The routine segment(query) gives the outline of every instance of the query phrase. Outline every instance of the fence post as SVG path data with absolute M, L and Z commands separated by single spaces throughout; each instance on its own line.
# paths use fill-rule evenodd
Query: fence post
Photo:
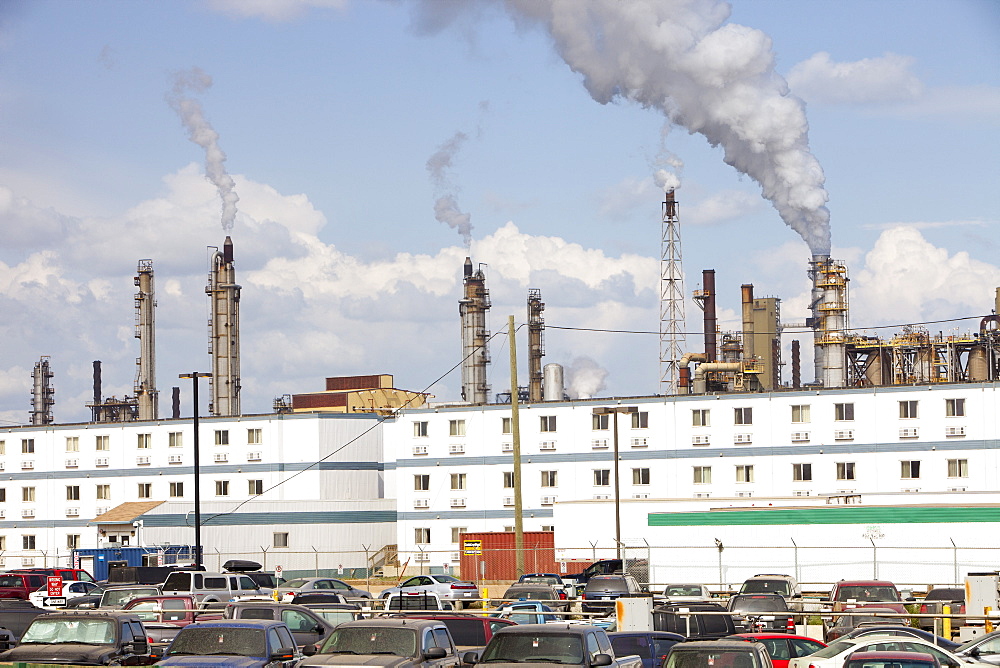
M 310 546 L 314 553 L 314 576 L 318 578 L 319 577 L 318 558 L 318 552 L 314 546 Z
M 955 585 L 959 585 L 959 573 L 958 562 L 957 547 L 953 539 L 950 536 L 949 539 L 953 547 L 953 569 L 954 577 L 953 581 Z
M 790 539 L 793 544 L 793 552 L 794 570 L 795 578 L 797 582 L 801 580 L 798 557 L 798 547 L 793 537 L 790 537 Z
M 722 556 L 725 548 L 721 540 L 715 537 L 715 542 L 718 552 L 718 561 L 719 583 L 720 590 L 722 590 L 724 586 L 723 579 L 723 561 Z

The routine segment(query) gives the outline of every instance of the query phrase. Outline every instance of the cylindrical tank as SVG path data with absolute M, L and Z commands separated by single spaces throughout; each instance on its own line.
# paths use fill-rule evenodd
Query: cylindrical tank
M 561 364 L 554 363 L 549 363 L 544 366 L 543 371 L 543 401 L 562 401 L 564 398 L 564 370 Z
M 864 370 L 865 379 L 870 386 L 881 386 L 885 384 L 883 378 L 883 363 L 881 350 L 877 350 L 872 353 Z
M 985 346 L 977 345 L 970 352 L 968 362 L 968 379 L 972 382 L 985 381 L 989 380 L 989 371 L 988 354 Z

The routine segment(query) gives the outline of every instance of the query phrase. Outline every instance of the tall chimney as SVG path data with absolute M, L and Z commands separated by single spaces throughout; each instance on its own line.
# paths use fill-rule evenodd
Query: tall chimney
M 33 382 L 31 391 L 32 397 L 31 402 L 30 421 L 32 425 L 45 425 L 50 424 L 54 421 L 51 409 L 54 403 L 53 397 L 55 390 L 49 385 L 53 374 L 50 369 L 49 356 L 42 356 L 34 366 L 32 377 Z
M 543 341 L 544 321 L 542 315 L 545 306 L 541 299 L 540 289 L 529 289 L 527 304 L 528 330 L 529 395 L 529 402 L 539 402 L 543 400 L 543 380 L 542 359 L 544 354 Z
M 798 339 L 794 339 L 791 343 L 791 355 L 792 377 L 792 388 L 797 389 L 801 388 L 801 370 L 800 347 L 800 343 Z
M 716 303 L 715 269 L 705 269 L 703 273 L 704 311 L 703 318 L 704 339 L 706 362 L 710 363 L 716 361 L 717 347 L 717 326 Z
M 176 387 L 172 387 L 172 419 L 178 419 L 181 417 L 180 412 L 180 388 L 175 386 Z
M 844 264 L 825 255 L 813 255 L 810 264 L 809 275 L 813 285 L 810 306 L 812 314 L 807 323 L 814 329 L 815 383 L 824 387 L 842 387 L 846 385 L 846 338 L 848 322 L 847 270 Z
M 467 257 L 464 266 L 464 296 L 459 302 L 462 337 L 462 399 L 475 405 L 488 403 L 489 391 L 486 372 L 489 359 L 488 342 L 490 335 L 486 327 L 486 314 L 490 307 L 489 294 L 485 286 L 484 265 L 480 264 L 480 269 L 473 274 L 471 258 Z M 517 388 L 512 388 L 512 392 L 516 392 Z
M 241 382 L 240 377 L 240 351 L 239 306 L 241 286 L 236 284 L 233 257 L 233 245 L 231 237 L 227 235 L 222 252 L 216 251 L 212 254 L 208 285 L 206 291 L 210 298 L 210 331 L 209 352 L 212 357 L 212 376 L 210 380 L 211 401 L 208 410 L 213 416 L 237 416 L 241 414 L 240 399 Z
M 753 284 L 743 284 L 741 287 L 742 297 L 741 301 L 742 307 L 742 334 L 743 358 L 748 360 L 754 357 L 755 353 L 754 348 L 753 297 Z
M 137 367 L 134 388 L 134 393 L 137 400 L 138 420 L 154 420 L 158 418 L 158 395 L 155 378 L 155 297 L 152 261 L 148 259 L 138 261 L 137 275 L 134 279 L 134 283 L 139 289 L 135 296 L 136 321 L 135 336 L 140 342 L 140 355 L 136 362 Z

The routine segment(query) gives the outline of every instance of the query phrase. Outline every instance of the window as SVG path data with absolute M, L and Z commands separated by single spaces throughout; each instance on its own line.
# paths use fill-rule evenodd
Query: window
M 753 470 L 753 465 L 736 465 L 736 482 L 750 483 L 754 481 Z
M 256 496 L 260 495 L 264 493 L 264 484 L 263 480 L 259 479 L 249 479 L 248 482 L 248 494 L 251 496 Z
M 711 483 L 711 466 L 695 466 L 693 469 L 693 482 L 696 484 L 706 484 Z
M 429 491 L 429 482 L 430 478 L 429 474 L 415 474 L 414 477 L 414 491 Z
M 170 432 L 168 435 L 168 447 L 183 447 L 183 432 Z
M 556 416 L 552 415 L 553 416 L 540 416 L 540 432 L 556 432 Z
M 837 480 L 855 480 L 855 463 L 851 462 L 840 462 L 836 464 L 837 470 Z
M 812 472 L 811 463 L 800 463 L 798 464 L 793 464 L 793 481 L 812 481 Z
M 734 424 L 739 425 L 752 425 L 752 407 L 734 408 Z
M 810 423 L 810 405 L 791 405 L 791 423 Z
M 5 440 L 0 440 L 0 455 L 6 454 Z
M 215 445 L 229 445 L 229 434 L 228 430 L 215 430 L 214 435 L 215 433 Z
M 273 547 L 278 548 L 287 548 L 289 545 L 289 534 L 286 532 L 273 532 Z
M 72 437 L 66 437 L 65 442 L 65 448 L 67 452 L 79 452 L 79 437 L 74 436 Z
M 650 468 L 632 468 L 632 479 L 633 485 L 650 485 Z
M 946 399 L 946 417 L 965 417 L 965 398 L 956 398 L 954 399 Z
M 509 417 L 502 417 L 502 425 L 501 434 L 512 434 L 512 419 Z
M 96 498 L 99 500 L 110 500 L 111 494 L 110 485 L 106 484 L 100 484 L 96 486 Z
M 171 482 L 169 488 L 169 493 L 170 497 L 178 498 L 184 496 L 184 491 L 183 482 Z
M 835 421 L 854 421 L 854 403 L 835 403 Z
M 464 418 L 459 420 L 449 420 L 449 436 L 466 436 L 466 427 Z
M 918 401 L 899 401 L 899 417 L 902 419 L 910 419 L 918 417 Z
M 554 470 L 547 471 L 541 471 L 541 487 L 557 487 L 558 472 Z
M 416 544 L 430 544 L 430 528 L 416 527 L 418 528 L 414 528 L 414 539 Z
M 137 448 L 142 449 L 149 449 L 151 446 L 151 434 L 146 433 L 137 434 Z
M 0 551 L 4 551 L 7 549 L 6 542 L 6 536 L 0 536 Z
M 462 533 L 467 533 L 468 531 L 467 527 L 451 527 L 451 543 L 455 544 L 459 543 L 461 539 L 460 537 Z
M 106 451 L 110 449 L 110 437 L 107 435 L 100 436 L 95 436 L 95 449 L 99 451 Z
M 0 502 L 6 502 L 6 489 L 4 488 L 0 488 Z
M 644 429 L 648 428 L 648 412 L 631 412 L 632 429 Z
M 610 486 L 610 469 L 599 469 L 593 471 L 594 477 L 594 486 Z
M 414 437 L 428 437 L 428 422 L 424 421 L 419 422 L 413 422 L 414 432 Z
M 152 483 L 137 483 L 137 497 L 141 499 L 148 499 L 152 497 Z
M 22 454 L 30 454 L 35 452 L 35 444 L 34 439 L 21 439 L 21 450 Z
M 958 478 L 956 477 L 964 478 L 968 477 L 968 463 L 967 459 L 948 459 L 948 477 L 953 478 Z
M 920 477 L 920 460 L 905 460 L 901 462 L 901 478 L 906 479 L 915 479 Z
M 229 496 L 229 480 L 216 480 L 215 483 L 215 496 Z
M 592 430 L 609 430 L 609 421 L 610 415 L 606 414 L 592 414 Z
M 692 426 L 698 427 L 703 426 L 705 427 L 710 426 L 710 409 L 692 409 Z
M 22 487 L 22 502 L 35 502 L 36 498 L 35 487 L 32 486 L 28 487 Z
M 504 471 L 503 474 L 503 487 L 509 489 L 514 487 L 514 471 Z
M 451 487 L 452 490 L 462 490 L 466 489 L 466 485 L 467 475 L 464 473 L 450 473 Z
M 81 536 L 78 534 L 68 534 L 67 536 L 66 547 L 71 550 L 79 548 Z
M 79 501 L 81 497 L 80 496 L 80 485 L 67 485 L 66 488 L 66 501 Z
M 554 532 L 554 525 L 542 525 L 540 530 L 543 532 Z
M 262 429 L 258 428 L 247 428 L 247 444 L 252 445 L 257 445 L 262 444 Z
M 36 550 L 36 539 L 35 535 L 22 535 L 22 549 L 27 550 Z

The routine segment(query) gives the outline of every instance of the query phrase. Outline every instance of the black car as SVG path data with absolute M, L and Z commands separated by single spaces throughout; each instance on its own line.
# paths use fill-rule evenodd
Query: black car
M 690 640 L 704 640 L 717 639 L 736 634 L 737 630 L 732 616 L 723 606 L 713 603 L 686 603 L 657 606 L 653 610 L 653 630 L 680 634 Z
M 614 632 L 607 634 L 610 640 L 616 656 L 621 657 L 632 655 L 637 655 L 641 657 L 643 664 L 643 668 L 660 668 L 666 656 L 674 645 L 685 640 L 684 636 L 675 633 L 651 631 L 629 631 L 625 632 Z
M 633 576 L 627 575 L 594 575 L 588 581 L 583 595 L 582 612 L 610 614 L 615 609 L 615 600 L 622 597 L 639 595 L 643 594 L 641 587 Z
M 729 599 L 728 610 L 734 613 L 734 617 L 740 624 L 744 632 L 761 632 L 766 631 L 784 633 L 795 633 L 794 617 L 788 607 L 784 597 L 779 594 L 738 594 Z

